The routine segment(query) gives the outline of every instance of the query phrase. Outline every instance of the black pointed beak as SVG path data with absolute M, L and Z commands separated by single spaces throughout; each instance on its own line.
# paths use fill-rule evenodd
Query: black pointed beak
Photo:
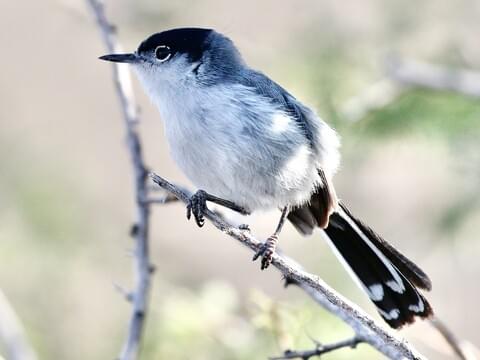
M 99 59 L 112 62 L 123 63 L 134 63 L 139 62 L 139 58 L 136 54 L 132 53 L 127 53 L 125 54 L 110 54 L 99 57 Z

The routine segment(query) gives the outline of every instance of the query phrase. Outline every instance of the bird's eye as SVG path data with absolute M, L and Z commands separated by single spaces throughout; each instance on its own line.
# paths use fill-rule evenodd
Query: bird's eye
M 160 45 L 162 46 L 158 46 L 155 50 L 155 56 L 160 62 L 164 62 L 168 60 L 171 56 L 171 51 L 169 47 L 165 45 Z

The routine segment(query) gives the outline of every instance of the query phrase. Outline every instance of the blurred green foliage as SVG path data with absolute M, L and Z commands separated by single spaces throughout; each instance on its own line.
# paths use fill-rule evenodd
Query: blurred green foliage
M 441 136 L 445 141 L 465 141 L 467 137 L 471 140 L 477 139 L 480 134 L 480 100 L 452 93 L 417 89 L 409 91 L 401 96 L 395 101 L 384 108 L 370 114 L 358 124 L 352 127 L 355 132 L 360 128 L 363 134 L 370 135 L 372 139 L 383 139 L 387 137 L 404 136 L 420 134 L 427 137 Z
M 339 322 L 312 302 L 302 301 L 284 303 L 273 299 L 258 290 L 252 290 L 247 298 L 242 298 L 231 285 L 221 282 L 208 282 L 196 290 L 174 287 L 172 292 L 165 293 L 160 303 L 156 303 L 149 320 L 144 357 L 148 359 L 192 359 L 207 360 L 212 358 L 229 360 L 266 359 L 270 356 L 281 355 L 285 349 L 311 349 L 315 347 L 314 339 L 327 343 L 346 338 L 351 335 L 351 330 Z M 355 351 L 356 359 L 375 359 L 380 357 L 373 350 L 366 346 L 359 346 Z M 323 357 L 326 359 L 351 359 L 353 349 L 345 349 Z

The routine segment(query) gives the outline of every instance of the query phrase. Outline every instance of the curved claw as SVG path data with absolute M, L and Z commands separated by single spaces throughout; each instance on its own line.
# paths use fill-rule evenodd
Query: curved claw
M 196 223 L 198 227 L 203 227 L 203 226 L 205 222 L 202 214 L 197 214 L 199 215 L 195 216 Z
M 257 260 L 260 256 L 262 257 L 261 264 L 261 270 L 263 270 L 267 269 L 272 262 L 273 258 L 273 255 L 275 251 L 278 238 L 276 235 L 273 235 L 268 238 L 266 242 L 260 246 L 258 250 L 253 257 L 252 260 L 253 261 Z
M 206 208 L 206 201 L 205 194 L 201 189 L 191 196 L 191 197 L 187 206 L 187 213 L 186 215 L 188 220 L 190 220 L 192 213 L 195 219 L 196 225 L 202 228 L 205 222 L 203 214 Z
M 263 253 L 265 250 L 265 244 L 262 244 L 254 255 L 252 259 L 252 261 L 256 261 Z

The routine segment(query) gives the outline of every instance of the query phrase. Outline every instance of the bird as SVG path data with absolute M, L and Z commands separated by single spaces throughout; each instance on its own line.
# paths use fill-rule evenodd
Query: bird
M 272 261 L 283 225 L 288 221 L 303 235 L 310 235 L 317 229 L 323 231 L 339 258 L 376 307 L 381 317 L 393 328 L 399 328 L 419 318 L 427 318 L 433 315 L 433 309 L 419 289 L 431 290 L 431 281 L 424 271 L 402 254 L 350 211 L 338 197 L 332 180 L 340 164 L 339 136 L 336 131 L 318 116 L 316 112 L 267 76 L 248 65 L 231 39 L 213 29 L 189 27 L 171 29 L 152 34 L 142 42 L 134 52 L 100 56 L 101 60 L 130 64 L 144 89 L 160 113 L 171 155 L 178 166 L 199 190 L 192 195 L 187 206 L 187 219 L 193 217 L 198 226 L 203 226 L 207 202 L 214 203 L 246 215 L 261 209 L 280 209 L 281 215 L 275 230 L 259 248 L 253 259 L 261 258 L 261 270 L 267 269 Z

